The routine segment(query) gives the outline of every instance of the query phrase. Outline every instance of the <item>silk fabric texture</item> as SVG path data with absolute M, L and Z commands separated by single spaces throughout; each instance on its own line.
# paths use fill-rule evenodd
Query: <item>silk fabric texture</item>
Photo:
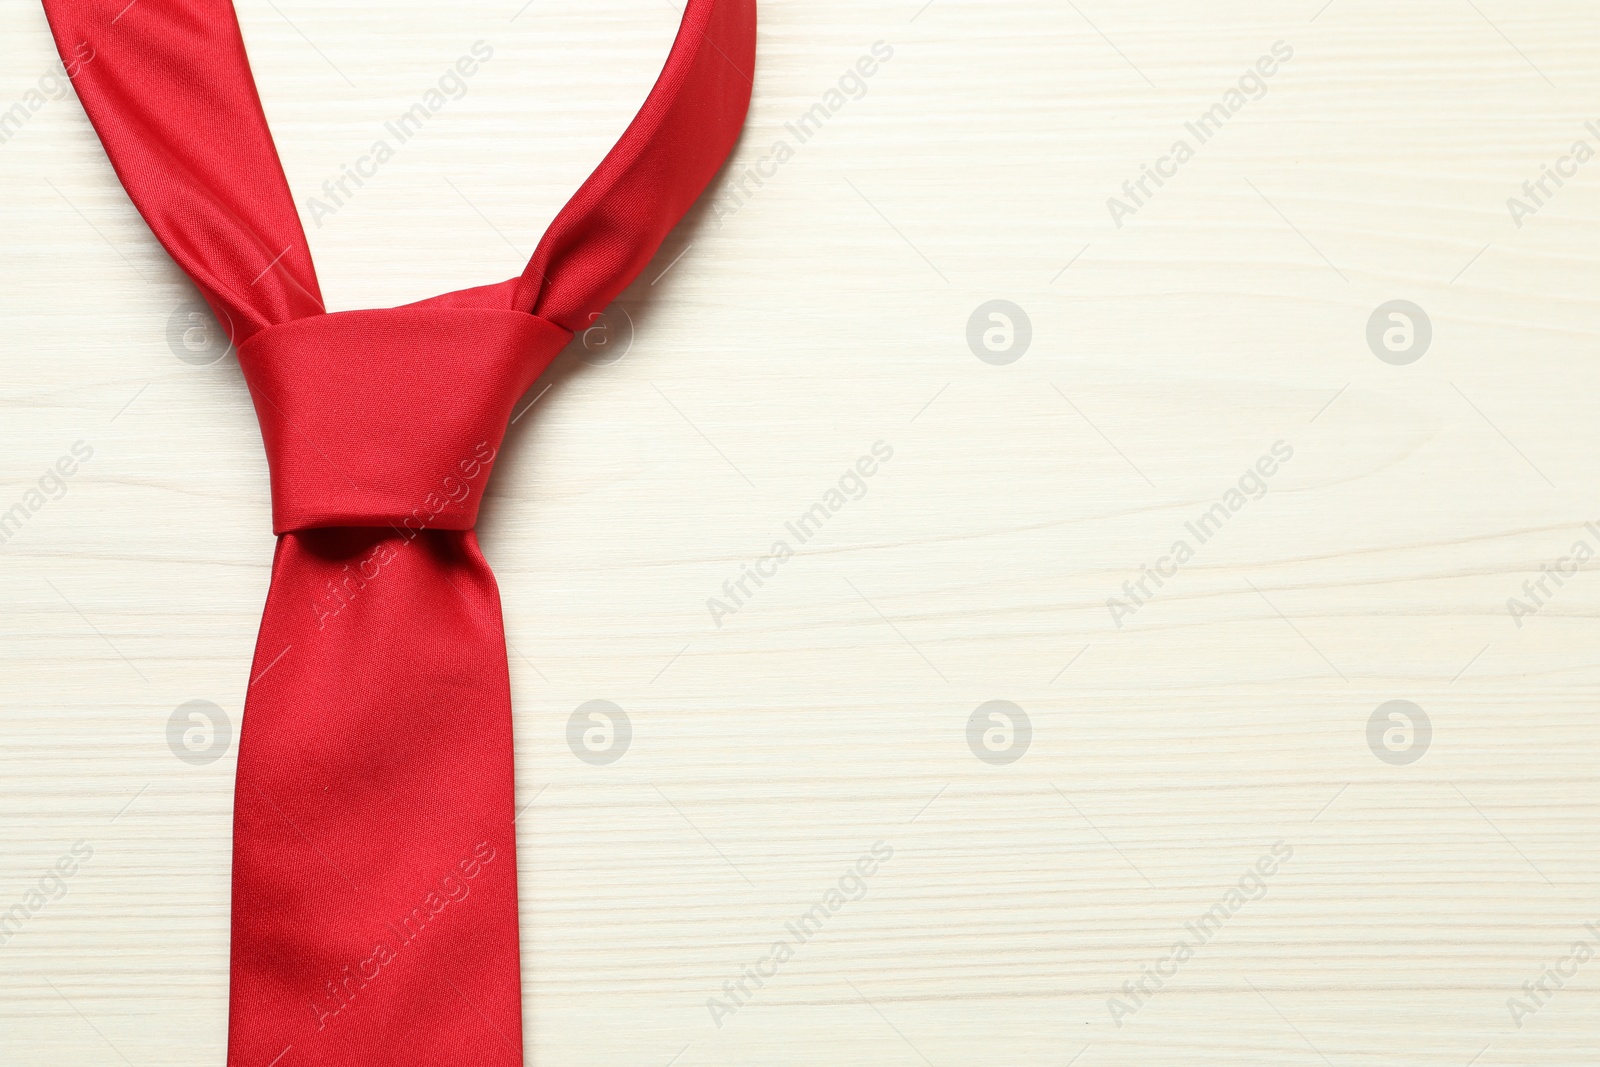
M 755 0 L 690 0 L 664 71 L 620 140 L 552 222 L 521 276 L 394 308 L 329 313 L 258 96 L 230 0 L 44 0 L 57 48 L 65 58 L 93 49 L 73 84 L 123 186 L 153 232 L 231 333 L 266 443 L 277 547 L 241 725 L 234 808 L 229 1067 L 504 1065 L 523 1063 L 510 686 L 498 589 L 472 529 L 513 405 L 554 356 L 628 285 L 713 177 L 737 140 L 753 89 Z

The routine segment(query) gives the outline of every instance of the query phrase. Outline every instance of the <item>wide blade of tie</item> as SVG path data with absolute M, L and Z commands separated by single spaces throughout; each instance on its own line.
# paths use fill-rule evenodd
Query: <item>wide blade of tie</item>
M 499 593 L 472 529 L 514 403 L 568 341 L 629 284 L 709 182 L 736 141 L 749 103 L 755 46 L 755 0 L 690 0 L 667 64 L 632 125 L 549 227 L 522 276 L 391 309 L 326 313 L 298 215 L 265 120 L 230 0 L 44 0 L 62 57 L 96 56 L 77 65 L 76 89 L 131 200 L 234 337 L 267 447 L 277 548 L 241 729 L 235 801 L 229 1066 L 521 1064 L 522 1041 L 511 705 Z

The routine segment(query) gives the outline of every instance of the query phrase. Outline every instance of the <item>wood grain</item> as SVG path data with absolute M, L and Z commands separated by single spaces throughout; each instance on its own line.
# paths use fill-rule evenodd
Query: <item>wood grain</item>
M 1575 0 L 1149 4 L 815 0 L 765 4 L 752 119 L 722 181 L 620 303 L 632 332 L 618 361 L 570 351 L 526 399 L 489 493 L 481 534 L 504 595 L 517 718 L 528 1063 L 555 1065 L 1283 1065 L 1501 1067 L 1600 1062 L 1600 963 L 1587 962 L 1535 999 L 1522 990 L 1595 934 L 1600 575 L 1578 566 L 1519 620 L 1507 608 L 1598 521 L 1600 161 L 1580 166 L 1518 225 L 1507 202 L 1594 133 L 1600 12 Z M 186 701 L 213 701 L 237 727 L 271 550 L 264 454 L 236 365 L 184 363 L 167 334 L 194 294 L 133 211 L 71 94 L 47 101 L 2 143 L 0 512 L 82 440 L 94 453 L 0 550 L 0 915 L 80 841 L 94 852 L 0 947 L 0 1063 L 190 1065 L 224 1060 L 232 749 L 204 766 L 176 758 L 167 724 Z M 670 46 L 678 14 L 657 0 L 369 5 L 239 0 L 241 24 L 332 309 L 388 305 L 517 273 L 543 227 L 628 122 Z M 451 104 L 349 201 L 314 224 L 309 199 L 477 40 L 495 53 Z M 879 842 L 893 854 L 734 1011 L 708 1009 Z M 57 62 L 37 6 L 0 12 L 0 114 Z M 1125 993 L 1278 844 L 1292 852 L 1156 990 Z M 1393 366 L 1367 347 L 1368 318 L 1393 299 L 1425 309 L 1433 341 L 1417 362 Z M 626 710 L 633 740 L 615 763 L 587 764 L 566 742 L 574 710 L 600 698 Z M 1391 765 L 1369 748 L 1369 718 L 1392 699 L 1424 708 L 1433 734 L 1422 759 Z M 991 299 L 1024 309 L 1032 344 L 1007 366 L 981 361 L 968 344 L 969 317 Z M 1024 709 L 1032 737 L 1021 759 L 992 765 L 968 746 L 969 717 L 995 699 Z M 786 530 L 881 441 L 894 455 L 803 545 Z M 1188 530 L 1280 441 L 1294 452 L 1202 545 Z M 879 41 L 894 53 L 802 144 L 790 129 Z M 1187 130 L 1281 42 L 1293 54 L 1203 143 Z M 1182 138 L 1194 153 L 1117 225 L 1107 204 Z M 1195 552 L 1117 622 L 1107 605 L 1183 538 Z M 708 604 L 783 538 L 797 551 L 718 618 Z

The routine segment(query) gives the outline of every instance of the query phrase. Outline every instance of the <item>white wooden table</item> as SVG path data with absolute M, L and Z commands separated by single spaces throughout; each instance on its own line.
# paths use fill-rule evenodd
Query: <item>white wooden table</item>
M 1600 164 L 1572 157 L 1574 141 L 1600 151 L 1600 10 L 1579 0 L 1114 4 L 1099 0 L 765 2 L 750 125 L 716 199 L 690 217 L 620 304 L 613 348 L 568 353 L 530 395 L 494 477 L 480 534 L 503 589 L 517 720 L 527 1062 L 544 1065 L 1068 1065 L 1590 1066 L 1600 1060 L 1600 904 L 1599 564 L 1594 562 L 1600 516 Z M 52 79 L 57 60 L 37 4 L 0 12 L 0 126 L 0 508 L 26 512 L 0 546 L 0 917 L 0 1036 L 0 1064 L 220 1065 L 225 1052 L 232 747 L 223 733 L 183 735 L 191 700 L 237 732 L 272 548 L 264 454 L 236 363 L 211 351 L 193 292 L 132 210 L 76 100 Z M 340 4 L 239 0 L 244 33 L 331 309 L 391 305 L 517 274 L 544 226 L 621 131 L 659 71 L 679 16 L 662 0 Z M 313 222 L 311 199 L 479 40 L 494 50 L 467 88 L 353 196 Z M 611 763 L 582 759 L 567 743 L 570 718 L 593 699 L 623 709 L 632 739 Z M 827 921 L 802 943 L 786 927 L 821 902 Z M 827 517 L 803 544 L 786 527 L 821 502 Z M 788 125 L 823 105 L 804 141 Z

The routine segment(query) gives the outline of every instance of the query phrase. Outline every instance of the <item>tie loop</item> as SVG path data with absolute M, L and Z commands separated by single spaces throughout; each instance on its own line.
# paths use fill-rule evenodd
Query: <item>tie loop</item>
M 415 306 L 309 316 L 261 330 L 239 347 L 239 358 L 258 416 L 268 456 L 275 534 L 325 527 L 393 527 L 408 532 L 471 529 L 515 402 L 570 340 L 572 333 L 538 316 L 517 311 Z

